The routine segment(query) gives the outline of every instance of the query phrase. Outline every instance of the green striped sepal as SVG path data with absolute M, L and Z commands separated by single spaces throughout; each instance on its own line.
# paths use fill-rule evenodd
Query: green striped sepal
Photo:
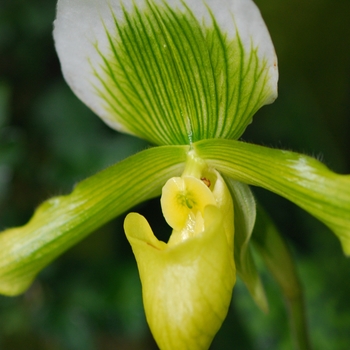
M 132 1 L 110 0 L 59 0 L 54 35 L 57 50 L 65 79 L 78 97 L 100 116 L 111 127 L 143 138 L 154 144 L 186 144 L 208 138 L 239 138 L 251 120 L 253 115 L 262 105 L 273 102 L 277 95 L 277 60 L 269 34 L 258 9 L 251 0 L 190 0 L 186 1 L 138 0 Z

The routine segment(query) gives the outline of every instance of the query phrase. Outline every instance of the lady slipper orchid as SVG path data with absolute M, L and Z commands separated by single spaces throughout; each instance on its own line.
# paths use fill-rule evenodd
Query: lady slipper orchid
M 144 304 L 147 320 L 160 348 L 165 349 L 185 348 L 198 349 L 207 348 L 221 325 L 227 313 L 236 277 L 233 255 L 233 236 L 234 232 L 232 199 L 228 189 L 219 173 L 214 170 L 204 169 L 204 163 L 190 152 L 184 172 L 181 177 L 174 177 L 168 180 L 162 190 L 161 203 L 164 216 L 173 231 L 167 244 L 157 240 L 144 217 L 134 213 L 129 214 L 125 220 L 125 231 L 136 258 L 142 283 Z
M 143 151 L 79 183 L 69 195 L 52 198 L 40 205 L 29 222 L 21 227 L 8 229 L 0 234 L 0 293 L 14 295 L 25 292 L 39 272 L 54 259 L 103 224 L 144 201 L 161 195 L 161 205 L 165 219 L 173 230 L 168 243 L 157 240 L 145 218 L 132 212 L 125 219 L 125 231 L 136 258 L 142 284 L 146 317 L 156 341 L 161 349 L 207 349 L 226 316 L 237 272 L 260 309 L 267 311 L 267 302 L 251 251 L 252 240 L 282 289 L 292 311 L 291 316 L 296 340 L 301 348 L 308 348 L 300 287 L 293 263 L 285 244 L 266 214 L 256 203 L 248 185 L 263 187 L 292 201 L 327 225 L 338 237 L 346 255 L 350 255 L 350 175 L 336 175 L 320 162 L 310 157 L 291 152 L 263 147 L 238 141 L 256 111 L 276 98 L 278 74 L 276 55 L 267 29 L 255 4 L 249 0 L 58 0 L 54 34 L 55 43 L 65 79 L 76 95 L 112 128 L 140 137 L 157 146 Z

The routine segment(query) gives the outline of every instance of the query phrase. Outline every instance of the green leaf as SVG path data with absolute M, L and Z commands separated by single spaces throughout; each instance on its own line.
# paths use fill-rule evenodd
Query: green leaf
M 123 1 L 119 0 L 59 0 L 54 34 L 56 46 L 65 78 L 75 93 L 108 124 L 113 128 L 139 136 L 155 144 L 186 144 L 206 138 L 238 138 L 250 122 L 254 113 L 263 105 L 271 102 L 277 97 L 277 61 L 271 39 L 259 11 L 251 0 L 214 1 L 194 0 L 188 1 L 174 0 L 170 1 L 154 0 Z
M 293 258 L 285 242 L 270 218 L 260 205 L 257 205 L 257 211 L 256 224 L 253 231 L 252 242 L 260 254 L 280 287 L 285 299 L 288 308 L 291 331 L 296 349 L 305 350 L 312 349 L 309 340 L 302 288 L 299 280 Z
M 252 297 L 256 303 L 264 312 L 268 312 L 268 305 L 264 289 L 254 261 L 251 249 L 251 238 L 255 222 L 256 214 L 256 203 L 250 188 L 244 184 L 229 178 L 224 178 L 231 193 L 234 204 L 234 223 L 235 227 L 234 248 L 234 255 L 237 272 L 247 287 Z
M 311 157 L 288 151 L 273 149 L 231 140 L 204 140 L 193 145 L 197 155 L 205 160 L 212 166 L 224 174 L 239 181 L 252 185 L 263 187 L 288 199 L 307 211 L 329 227 L 339 238 L 346 255 L 350 255 L 350 176 L 337 174 L 328 169 L 324 164 Z
M 141 202 L 161 194 L 161 188 L 170 177 L 179 176 L 183 171 L 186 158 L 187 147 L 175 146 L 164 146 L 143 151 L 83 181 L 77 185 L 71 194 L 50 199 L 39 206 L 30 221 L 24 226 L 6 230 L 0 234 L 0 293 L 8 295 L 20 294 L 28 288 L 39 271 L 47 265 L 54 259 L 100 226 Z

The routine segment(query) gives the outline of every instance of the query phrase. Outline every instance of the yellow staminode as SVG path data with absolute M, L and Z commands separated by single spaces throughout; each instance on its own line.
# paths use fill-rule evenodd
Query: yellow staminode
M 204 224 L 203 220 L 204 208 L 208 205 L 217 205 L 213 194 L 203 181 L 191 176 L 186 176 L 184 177 L 175 177 L 170 179 L 163 188 L 161 200 L 162 210 L 165 218 L 167 222 L 174 230 L 168 243 L 170 245 L 172 245 L 194 236 L 204 230 Z
M 136 258 L 142 284 L 144 306 L 148 323 L 160 349 L 207 349 L 223 321 L 227 313 L 235 280 L 235 269 L 233 257 L 233 206 L 229 191 L 220 175 L 214 170 L 208 170 L 198 159 L 188 158 L 190 164 L 182 177 L 170 178 L 163 188 L 161 202 L 164 217 L 173 230 L 172 234 L 167 244 L 158 240 L 154 235 L 146 219 L 138 214 L 132 213 L 127 216 L 124 226 L 126 234 Z

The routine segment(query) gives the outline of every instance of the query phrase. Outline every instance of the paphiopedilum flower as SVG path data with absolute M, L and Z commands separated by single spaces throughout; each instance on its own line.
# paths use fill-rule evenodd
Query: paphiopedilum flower
M 162 194 L 161 202 L 164 216 L 174 230 L 168 243 L 157 241 L 145 219 L 132 213 L 125 220 L 125 230 L 136 257 L 143 288 L 143 295 L 147 319 L 157 342 L 163 349 L 192 348 L 206 349 L 226 315 L 235 278 L 235 267 L 256 302 L 264 310 L 268 310 L 265 296 L 250 250 L 250 240 L 254 228 L 253 239 L 291 305 L 299 343 L 307 341 L 303 331 L 299 284 L 287 249 L 265 214 L 256 204 L 248 185 L 260 186 L 287 198 L 326 224 L 339 238 L 345 254 L 350 255 L 350 176 L 335 174 L 317 160 L 297 153 L 258 146 L 237 141 L 260 107 L 273 101 L 277 95 L 277 60 L 269 34 L 257 8 L 251 0 L 59 0 L 54 33 L 55 43 L 65 79 L 77 96 L 111 127 L 143 138 L 157 146 L 139 153 L 79 183 L 71 194 L 50 199 L 39 206 L 31 220 L 22 227 L 9 229 L 0 234 L 0 292 L 9 295 L 20 294 L 28 288 L 39 271 L 59 255 L 104 223 L 141 202 Z
M 196 349 L 207 348 L 221 325 L 227 313 L 236 276 L 233 254 L 233 239 L 234 231 L 232 198 L 224 181 L 218 172 L 209 168 L 190 151 L 184 172 L 181 177 L 174 177 L 168 180 L 162 189 L 161 204 L 165 219 L 173 231 L 167 244 L 158 240 L 154 235 L 145 218 L 133 212 L 127 216 L 124 224 L 127 237 L 133 249 L 138 265 L 143 291 L 143 299 L 147 320 L 160 348 L 165 349 L 185 348 Z

